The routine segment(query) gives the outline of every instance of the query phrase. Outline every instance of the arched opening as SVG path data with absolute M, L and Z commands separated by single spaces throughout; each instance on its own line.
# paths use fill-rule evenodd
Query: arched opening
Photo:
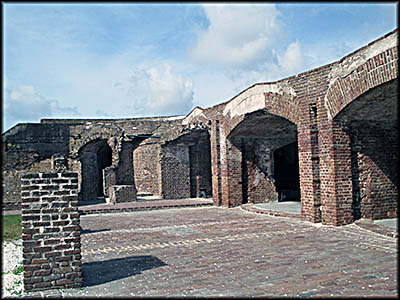
M 352 204 L 354 219 L 366 218 L 373 219 L 380 219 L 397 216 L 398 183 L 398 124 L 397 107 L 398 95 L 397 78 L 372 89 L 355 99 L 348 105 L 335 117 L 334 121 L 341 126 L 348 135 L 350 140 L 353 199 Z
M 299 169 L 298 148 L 297 142 L 293 142 L 274 151 L 274 175 L 276 188 L 278 192 L 279 197 L 279 201 L 300 201 Z
M 293 200 L 294 191 L 297 193 L 296 200 L 300 199 L 299 192 L 299 178 L 298 159 L 297 136 L 297 126 L 287 119 L 271 114 L 263 110 L 246 115 L 243 121 L 235 127 L 228 137 L 236 149 L 240 150 L 241 160 L 241 169 L 242 203 L 257 203 L 276 202 L 281 199 Z M 239 156 L 231 151 L 233 156 Z
M 103 169 L 111 165 L 112 161 L 112 150 L 107 143 L 106 140 L 94 140 L 82 147 L 79 151 L 79 159 L 81 163 L 81 182 L 79 195 L 80 201 L 91 201 L 96 200 L 100 197 L 104 197 L 104 182 Z

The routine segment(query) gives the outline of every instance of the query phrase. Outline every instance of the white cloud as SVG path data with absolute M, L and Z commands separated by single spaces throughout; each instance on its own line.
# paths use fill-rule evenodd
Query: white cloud
M 122 91 L 128 99 L 126 108 L 131 110 L 131 114 L 140 114 L 148 116 L 186 114 L 193 108 L 193 86 L 192 81 L 184 77 L 173 70 L 171 64 L 167 62 L 145 66 L 143 65 L 132 68 L 130 76 L 123 81 L 113 82 L 113 87 Z
M 288 73 L 293 73 L 303 71 L 304 65 L 304 59 L 300 44 L 298 41 L 297 41 L 290 44 L 285 52 L 282 56 L 278 56 L 279 64 L 283 69 L 283 72 Z
M 3 124 L 6 130 L 16 123 L 23 122 L 21 123 L 30 122 L 37 122 L 41 119 L 55 116 L 60 117 L 64 116 L 67 117 L 74 117 L 80 115 L 76 107 L 68 107 L 60 106 L 58 101 L 54 99 L 50 99 L 42 95 L 31 85 L 22 85 L 20 84 L 16 85 L 10 84 L 7 80 L 7 85 L 5 86 L 4 101 L 4 117 Z
M 207 30 L 198 32 L 198 39 L 197 44 L 193 50 L 192 54 L 195 59 L 202 63 L 223 67 L 235 67 L 239 66 L 247 68 L 254 68 L 254 64 L 264 60 L 269 53 L 267 48 L 272 45 L 275 39 L 281 32 L 281 27 L 277 19 L 278 11 L 273 4 L 256 5 L 242 4 L 208 4 L 203 6 L 210 25 Z

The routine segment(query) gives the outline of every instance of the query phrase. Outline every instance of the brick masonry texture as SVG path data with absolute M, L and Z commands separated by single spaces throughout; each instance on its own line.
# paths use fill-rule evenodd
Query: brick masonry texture
M 160 195 L 160 176 L 158 167 L 159 161 L 158 155 L 160 150 L 160 146 L 153 142 L 144 142 L 135 149 L 133 153 L 134 157 L 134 167 L 135 183 L 138 189 L 138 193 L 150 193 L 154 195 Z
M 150 193 L 166 199 L 178 199 L 203 196 L 212 197 L 216 206 L 233 207 L 248 203 L 257 203 L 282 200 L 285 195 L 298 195 L 301 202 L 301 215 L 304 220 L 337 226 L 349 224 L 361 218 L 377 219 L 397 217 L 398 179 L 398 135 L 397 115 L 398 99 L 398 29 L 389 33 L 333 63 L 274 82 L 254 84 L 228 101 L 205 109 L 196 106 L 187 116 L 106 120 L 42 120 L 40 124 L 19 124 L 3 135 L 3 202 L 18 202 L 20 175 L 29 172 L 53 171 L 54 156 L 63 155 L 67 158 L 67 169 L 78 173 L 79 201 L 109 197 L 113 185 L 130 185 L 140 193 Z
M 77 195 L 77 173 L 68 171 L 60 173 L 31 173 L 21 176 L 22 212 L 23 265 L 24 287 L 26 291 L 36 291 L 49 289 L 74 288 L 82 286 L 81 258 L 80 217 L 77 207 L 78 202 Z

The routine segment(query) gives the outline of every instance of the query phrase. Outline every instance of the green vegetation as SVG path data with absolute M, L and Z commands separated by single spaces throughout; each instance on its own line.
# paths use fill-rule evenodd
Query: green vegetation
M 21 239 L 22 234 L 21 215 L 19 214 L 17 215 L 8 215 L 2 216 L 2 240 L 5 241 L 10 241 L 14 240 Z
M 23 272 L 23 266 L 21 263 L 20 265 L 16 267 L 13 271 L 14 276 L 15 275 L 18 275 Z

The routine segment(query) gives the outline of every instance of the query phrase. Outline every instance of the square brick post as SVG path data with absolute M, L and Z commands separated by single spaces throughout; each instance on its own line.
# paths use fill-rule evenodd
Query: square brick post
M 210 138 L 211 163 L 212 185 L 212 193 L 214 204 L 221 207 L 222 201 L 221 178 L 221 165 L 220 142 L 220 126 L 218 120 L 214 120 L 211 125 Z
M 344 225 L 354 222 L 354 218 L 352 206 L 353 196 L 351 161 L 351 145 L 349 136 L 342 127 L 343 125 L 327 118 L 319 123 L 319 142 L 320 164 L 321 192 L 322 216 L 322 224 L 331 225 L 337 226 Z
M 242 153 L 240 149 L 233 143 L 229 140 L 222 134 L 220 139 L 221 159 L 221 172 L 222 206 L 227 207 L 234 207 L 243 204 L 242 160 Z
M 298 140 L 299 162 L 300 183 L 301 197 L 301 214 L 303 219 L 314 223 L 321 222 L 321 211 L 319 162 L 318 143 L 317 112 L 316 104 L 309 105 L 306 102 L 301 109 L 302 113 L 301 123 L 298 126 Z
M 78 180 L 78 173 L 66 171 L 57 173 L 36 173 L 23 175 L 21 185 L 22 207 L 23 271 L 25 292 L 58 288 L 72 288 L 81 287 L 83 282 L 81 270 L 80 218 L 77 206 L 78 202 L 77 196 Z

